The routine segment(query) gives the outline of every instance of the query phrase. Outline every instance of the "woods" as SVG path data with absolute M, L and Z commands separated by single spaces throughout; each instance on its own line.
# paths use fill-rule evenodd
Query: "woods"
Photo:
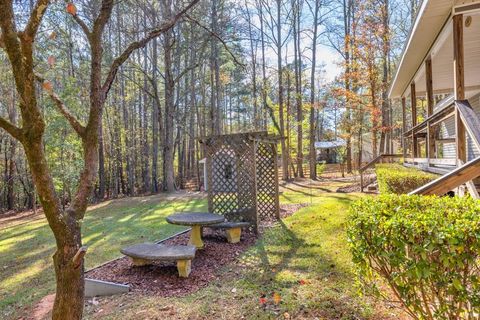
M 347 171 L 353 171 L 352 161 L 362 162 L 360 149 L 363 134 L 370 132 L 374 154 L 389 152 L 392 146 L 392 133 L 401 119 L 394 115 L 386 94 L 393 68 L 400 50 L 396 45 L 404 39 L 405 17 L 415 10 L 399 1 L 358 1 L 305 0 L 245 1 L 239 4 L 216 0 L 202 3 L 162 36 L 149 42 L 140 50 L 135 50 L 113 76 L 118 78 L 110 84 L 113 94 L 107 96 L 98 134 L 98 150 L 99 166 L 93 194 L 89 194 L 90 201 L 180 189 L 188 185 L 197 190 L 201 185 L 198 161 L 204 157 L 198 137 L 214 134 L 267 129 L 285 136 L 280 145 L 283 180 L 304 176 L 304 168 L 308 168 L 311 179 L 315 177 L 315 141 L 342 137 L 347 141 L 346 156 Z M 82 103 L 88 95 L 84 85 L 88 82 L 88 63 L 85 58 L 87 25 L 98 10 L 95 2 L 85 2 L 70 6 L 54 5 L 55 10 L 46 14 L 36 41 L 34 60 L 39 62 L 36 67 L 46 83 L 36 88 L 46 122 L 46 160 L 55 177 L 54 186 L 64 208 L 72 202 L 82 167 L 82 147 L 74 128 L 68 126 L 61 104 L 68 100 L 68 111 L 82 123 L 87 122 Z M 110 62 L 132 41 L 137 41 L 149 31 L 148 27 L 168 18 L 182 3 L 175 1 L 162 1 L 160 5 L 141 3 L 128 3 L 116 6 L 103 34 L 105 63 Z M 1 185 L 0 211 L 31 209 L 38 201 L 24 153 L 14 139 L 2 132 L 1 139 L 3 181 Z M 6 57 L 3 53 L 1 111 L 4 118 L 14 125 L 21 121 L 16 107 L 18 103 Z M 325 75 L 324 54 L 339 53 L 337 78 L 333 81 Z M 34 8 L 32 3 L 14 6 L 15 11 L 26 17 Z M 56 99 L 49 93 L 50 86 L 54 87 Z M 88 20 L 79 24 L 79 15 Z M 67 14 L 74 9 L 75 15 Z

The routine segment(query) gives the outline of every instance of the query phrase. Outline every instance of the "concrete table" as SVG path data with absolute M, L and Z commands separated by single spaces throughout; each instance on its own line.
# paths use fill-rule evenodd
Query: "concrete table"
M 220 223 L 225 221 L 224 217 L 220 215 L 211 213 L 193 212 L 187 212 L 185 213 L 176 213 L 167 217 L 166 219 L 168 223 L 179 225 L 191 226 L 192 229 L 189 244 L 194 245 L 197 249 L 202 249 L 204 246 L 201 229 L 202 227 Z

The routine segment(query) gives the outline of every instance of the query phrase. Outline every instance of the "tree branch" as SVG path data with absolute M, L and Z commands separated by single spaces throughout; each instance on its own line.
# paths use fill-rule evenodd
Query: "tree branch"
M 189 4 L 176 14 L 170 19 L 164 22 L 159 26 L 148 33 L 145 37 L 138 41 L 133 42 L 127 46 L 127 48 L 123 51 L 121 55 L 116 58 L 115 59 L 111 66 L 102 88 L 103 94 L 106 95 L 110 89 L 113 82 L 120 66 L 124 63 L 135 50 L 145 47 L 151 40 L 159 36 L 173 27 L 181 18 L 189 10 L 200 1 L 198 0 L 192 0 Z
M 199 67 L 199 65 L 201 64 L 197 63 L 193 65 L 191 65 L 183 70 L 182 72 L 175 77 L 174 82 L 176 83 L 188 72 Z
M 2 117 L 0 117 L 0 128 L 4 129 L 7 133 L 9 133 L 12 137 L 21 142 L 22 142 L 23 138 L 23 130 L 20 128 L 14 125 Z
M 2 33 L 1 36 L 3 47 L 7 54 L 11 65 L 16 86 L 21 99 L 24 101 L 24 87 L 25 83 L 24 70 L 24 63 L 22 59 L 22 53 L 20 41 L 18 36 L 14 19 L 13 4 L 11 1 L 5 0 L 0 0 L 0 25 Z
M 62 101 L 58 95 L 54 92 L 52 87 L 52 89 L 45 89 L 51 99 L 54 103 L 58 110 L 66 119 L 72 127 L 81 138 L 84 138 L 86 129 L 71 113 Z M 39 82 L 43 84 L 46 80 L 37 74 L 35 76 Z
M 87 39 L 91 39 L 90 38 L 91 33 L 88 27 L 84 21 L 76 14 L 71 16 L 73 17 L 73 18 L 76 22 L 81 28 L 84 33 L 87 37 Z
M 111 15 L 112 10 L 114 5 L 113 0 L 103 0 L 101 6 L 100 13 L 96 19 L 95 20 L 93 25 L 92 34 L 101 34 L 102 29 L 103 30 Z
M 195 19 L 190 16 L 187 14 L 184 16 L 190 21 L 194 23 L 206 31 L 212 36 L 222 43 L 223 46 L 233 59 L 236 64 L 244 68 L 246 67 L 246 65 L 239 61 L 236 56 L 235 56 L 222 38 L 217 34 L 211 30 L 207 27 L 203 25 Z
M 50 0 L 38 0 L 33 9 L 26 27 L 24 31 L 24 39 L 25 35 L 29 41 L 33 42 L 43 17 L 46 10 L 50 4 Z

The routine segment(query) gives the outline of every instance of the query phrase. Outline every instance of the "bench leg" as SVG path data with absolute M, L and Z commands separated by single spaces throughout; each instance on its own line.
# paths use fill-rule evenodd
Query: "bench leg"
M 151 263 L 151 261 L 149 260 L 138 258 L 131 258 L 132 262 L 134 266 L 141 266 L 150 265 Z
M 231 229 L 227 229 L 226 232 L 227 239 L 229 243 L 236 243 L 240 242 L 241 234 L 241 228 L 233 228 Z
M 191 231 L 191 235 L 189 240 L 189 244 L 192 245 L 193 245 L 198 249 L 203 249 L 204 245 L 203 241 L 202 240 L 202 231 L 200 226 L 192 226 Z
M 187 278 L 189 275 L 191 271 L 191 260 L 178 260 L 177 263 L 177 269 L 180 277 L 185 278 Z

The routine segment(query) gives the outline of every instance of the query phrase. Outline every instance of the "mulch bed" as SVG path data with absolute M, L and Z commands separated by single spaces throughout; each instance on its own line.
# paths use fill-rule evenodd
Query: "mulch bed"
M 205 248 L 201 250 L 197 250 L 196 256 L 192 261 L 192 271 L 188 278 L 179 278 L 175 262 L 155 262 L 153 265 L 137 267 L 133 266 L 129 258 L 125 257 L 115 260 L 107 264 L 86 273 L 87 278 L 109 281 L 118 283 L 129 284 L 132 291 L 141 293 L 156 294 L 164 296 L 183 296 L 196 291 L 208 285 L 211 281 L 216 279 L 218 269 L 233 261 L 243 252 L 249 247 L 255 243 L 256 237 L 253 232 L 242 232 L 242 241 L 236 244 L 229 244 L 226 239 L 222 231 L 217 231 L 206 229 L 204 231 L 204 238 Z M 191 232 L 187 232 L 166 241 L 162 243 L 168 245 L 181 244 L 187 244 Z
M 195 257 L 192 261 L 192 271 L 188 278 L 179 278 L 175 262 L 156 262 L 149 266 L 134 267 L 128 257 L 123 257 L 101 266 L 86 273 L 86 278 L 108 281 L 130 285 L 131 291 L 146 294 L 154 294 L 168 297 L 175 296 L 184 296 L 207 286 L 210 282 L 219 278 L 219 270 L 226 265 L 235 261 L 239 255 L 256 243 L 257 235 L 251 231 L 243 230 L 241 242 L 234 244 L 228 243 L 225 237 L 224 231 L 205 228 L 203 237 L 205 245 L 204 250 L 198 250 Z M 308 204 L 293 204 L 289 205 L 282 205 L 280 212 L 281 218 L 287 217 Z M 191 232 L 187 232 L 167 240 L 162 243 L 169 245 L 187 244 Z M 267 222 L 260 227 L 261 232 L 272 224 Z
M 360 184 L 361 183 L 355 183 L 342 187 L 338 188 L 336 191 L 336 192 L 341 193 L 348 193 L 359 192 L 361 191 Z

